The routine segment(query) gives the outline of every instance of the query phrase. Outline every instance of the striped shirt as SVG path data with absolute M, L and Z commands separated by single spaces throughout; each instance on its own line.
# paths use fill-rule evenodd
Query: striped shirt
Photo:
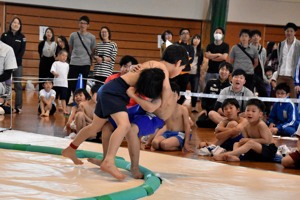
M 100 64 L 98 63 L 95 64 L 94 71 L 94 76 L 98 76 L 107 77 L 111 75 L 113 71 L 114 66 L 117 53 L 117 45 L 115 42 L 111 42 L 111 41 L 109 42 L 99 42 L 96 47 L 95 54 L 95 55 L 107 57 L 111 58 L 111 62 L 105 61 Z

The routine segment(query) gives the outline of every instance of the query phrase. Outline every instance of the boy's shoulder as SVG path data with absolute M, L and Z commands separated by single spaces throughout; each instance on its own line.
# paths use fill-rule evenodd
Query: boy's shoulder
M 143 63 L 142 64 L 143 69 L 148 68 L 166 68 L 166 65 L 161 62 L 153 60 L 149 61 L 147 61 Z

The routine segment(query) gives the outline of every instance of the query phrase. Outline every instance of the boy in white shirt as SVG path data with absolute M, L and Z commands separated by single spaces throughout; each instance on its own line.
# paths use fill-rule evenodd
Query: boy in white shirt
M 54 76 L 53 85 L 54 87 L 53 88 L 57 94 L 55 98 L 61 100 L 61 103 L 63 111 L 64 114 L 68 114 L 67 108 L 66 106 L 66 102 L 68 90 L 68 82 L 69 64 L 66 62 L 68 57 L 68 53 L 67 51 L 63 49 L 58 54 L 58 61 L 56 61 L 53 63 L 50 71 Z
M 53 84 L 51 80 L 46 80 L 43 84 L 43 88 L 45 89 L 40 90 L 39 95 L 39 105 L 38 112 L 39 112 L 41 117 L 49 117 L 47 116 L 52 115 L 55 113 L 56 109 L 55 101 L 56 93 L 53 89 L 52 90 Z

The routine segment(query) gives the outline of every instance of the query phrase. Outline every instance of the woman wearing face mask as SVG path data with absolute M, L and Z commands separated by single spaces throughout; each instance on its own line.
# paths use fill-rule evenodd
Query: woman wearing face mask
M 218 79 L 219 73 L 219 66 L 221 62 L 226 61 L 229 53 L 229 45 L 223 41 L 224 36 L 225 32 L 223 28 L 221 27 L 217 27 L 214 32 L 214 42 L 208 45 L 206 49 L 205 56 L 209 60 L 208 64 L 208 68 L 205 80 L 205 84 L 206 82 L 212 79 Z
M 22 23 L 20 18 L 16 17 L 14 17 L 11 21 L 9 26 L 9 30 L 7 32 L 3 33 L 1 37 L 1 41 L 12 47 L 14 51 L 18 67 L 18 69 L 13 71 L 13 75 L 14 79 L 17 82 L 14 82 L 14 88 L 16 93 L 15 104 L 15 108 L 19 110 L 19 112 L 22 108 L 22 89 L 21 78 L 23 74 L 22 59 L 25 52 L 26 44 L 26 39 L 24 35 L 22 33 Z
M 191 69 L 190 73 L 189 80 L 191 87 L 191 92 L 193 93 L 197 93 L 198 89 L 199 82 L 200 78 L 200 72 L 201 66 L 203 62 L 203 51 L 201 48 L 201 36 L 197 34 L 193 36 L 191 40 L 191 43 L 194 49 L 195 54 L 194 55 L 194 59 L 191 65 Z M 192 111 L 193 113 L 197 113 L 198 111 L 196 107 L 197 99 L 197 97 L 192 97 L 194 96 L 191 97 Z

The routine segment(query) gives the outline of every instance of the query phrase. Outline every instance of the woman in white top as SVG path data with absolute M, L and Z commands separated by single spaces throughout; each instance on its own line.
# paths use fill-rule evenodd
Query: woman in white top
M 54 77 L 52 73 L 50 71 L 52 65 L 55 60 L 55 54 L 57 46 L 57 44 L 55 41 L 55 39 L 54 32 L 52 28 L 47 28 L 43 37 L 43 41 L 40 42 L 38 47 L 39 57 L 40 55 L 39 72 L 39 81 L 40 81 L 39 85 L 39 89 L 43 88 L 42 86 L 42 82 L 44 82 L 45 78 L 52 78 Z

